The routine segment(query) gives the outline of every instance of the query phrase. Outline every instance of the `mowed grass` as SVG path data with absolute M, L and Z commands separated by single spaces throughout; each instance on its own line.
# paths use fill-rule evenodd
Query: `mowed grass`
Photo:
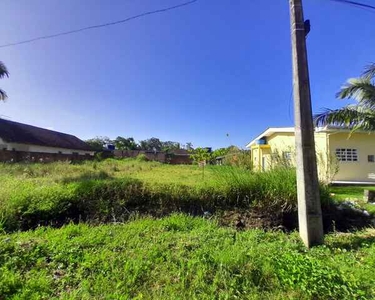
M 7 299 L 373 299 L 375 295 L 375 277 L 373 273 L 375 265 L 375 231 L 371 229 L 353 234 L 331 234 L 326 236 L 326 245 L 307 251 L 301 243 L 297 233 L 289 234 L 253 230 L 240 232 L 227 228 L 220 227 L 213 221 L 182 215 L 173 215 L 163 219 L 138 219 L 125 224 L 93 226 L 85 224 L 67 225 L 59 229 L 43 227 L 33 231 L 0 235 L 0 299 Z

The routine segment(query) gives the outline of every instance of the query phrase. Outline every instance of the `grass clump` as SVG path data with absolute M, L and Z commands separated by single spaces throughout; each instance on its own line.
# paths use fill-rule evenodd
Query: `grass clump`
M 221 228 L 215 222 L 183 215 L 173 215 L 163 219 L 140 219 L 121 225 L 105 225 L 93 227 L 83 224 L 76 225 L 70 224 L 60 229 L 42 228 L 28 232 L 0 235 L 0 295 L 8 299 L 194 299 L 372 299 L 375 295 L 373 269 L 375 258 L 375 234 L 372 229 L 354 234 L 327 235 L 326 246 L 317 247 L 307 252 L 296 234 L 287 235 L 280 233 L 257 230 L 238 232 L 228 228 Z

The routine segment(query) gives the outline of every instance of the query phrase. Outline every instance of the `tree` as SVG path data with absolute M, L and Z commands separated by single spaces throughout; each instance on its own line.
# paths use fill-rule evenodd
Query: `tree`
M 84 141 L 92 148 L 97 151 L 99 151 L 103 150 L 104 146 L 107 144 L 111 144 L 114 142 L 107 137 L 103 137 L 97 136 L 97 137 Z
M 187 142 L 185 145 L 186 150 L 193 150 L 193 144 L 191 142 Z
M 314 116 L 314 119 L 316 126 L 321 126 L 330 125 L 347 127 L 352 129 L 352 131 L 359 130 L 371 131 L 375 130 L 375 85 L 374 81 L 375 75 L 375 63 L 374 63 L 366 67 L 366 68 L 362 75 L 358 78 L 349 79 L 347 82 L 337 94 L 337 98 L 342 99 L 352 99 L 358 102 L 355 104 L 351 104 L 339 109 L 325 109 L 320 113 Z
M 204 171 L 206 163 L 210 161 L 211 157 L 211 152 L 210 154 L 207 148 L 197 148 L 193 150 L 190 150 L 191 154 L 190 153 L 190 158 L 201 167 L 202 167 L 202 176 L 204 180 Z
M 161 151 L 163 146 L 162 142 L 157 138 L 153 138 L 155 137 L 149 139 L 140 141 L 139 143 L 142 150 L 155 151 Z
M 203 163 L 203 165 L 208 161 L 210 161 L 211 157 L 211 153 L 209 153 L 207 149 L 200 147 L 190 151 L 191 152 L 190 156 L 193 161 L 198 164 Z
M 215 150 L 214 150 L 211 155 L 211 158 L 214 160 L 219 157 L 222 157 L 228 154 L 229 150 L 229 148 L 219 148 Z
M 133 137 L 126 138 L 119 136 L 114 140 L 114 142 L 116 149 L 123 150 L 136 150 L 138 147 L 137 143 L 135 141 Z
M 5 66 L 3 62 L 0 61 L 0 79 L 5 77 L 9 77 L 9 73 L 6 66 Z M 0 101 L 5 101 L 8 97 L 5 91 L 1 89 L 0 90 Z
M 167 151 L 165 152 L 181 149 L 180 144 L 181 143 L 170 141 L 165 141 L 167 142 L 162 142 L 162 151 Z

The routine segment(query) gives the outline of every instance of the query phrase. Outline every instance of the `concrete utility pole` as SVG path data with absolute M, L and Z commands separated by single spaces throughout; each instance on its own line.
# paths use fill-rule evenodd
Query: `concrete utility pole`
M 312 113 L 310 87 L 306 45 L 306 36 L 302 4 L 302 0 L 289 0 L 290 2 L 293 69 L 294 102 L 295 116 L 296 163 L 297 171 L 298 207 L 299 229 L 300 236 L 307 247 L 318 245 L 323 243 L 323 229 L 319 187 L 318 179 L 314 138 L 314 129 L 312 117 Z

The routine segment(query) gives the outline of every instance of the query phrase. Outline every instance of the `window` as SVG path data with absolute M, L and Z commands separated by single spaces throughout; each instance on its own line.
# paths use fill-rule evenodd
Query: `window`
M 283 157 L 284 159 L 289 161 L 290 159 L 291 161 L 291 152 L 288 152 L 284 151 L 283 153 Z
M 336 157 L 337 157 L 339 161 L 350 162 L 354 162 L 358 161 L 358 158 L 357 149 L 351 149 L 339 148 L 337 149 L 336 150 Z
M 375 156 L 373 155 L 368 155 L 368 162 L 375 162 Z

